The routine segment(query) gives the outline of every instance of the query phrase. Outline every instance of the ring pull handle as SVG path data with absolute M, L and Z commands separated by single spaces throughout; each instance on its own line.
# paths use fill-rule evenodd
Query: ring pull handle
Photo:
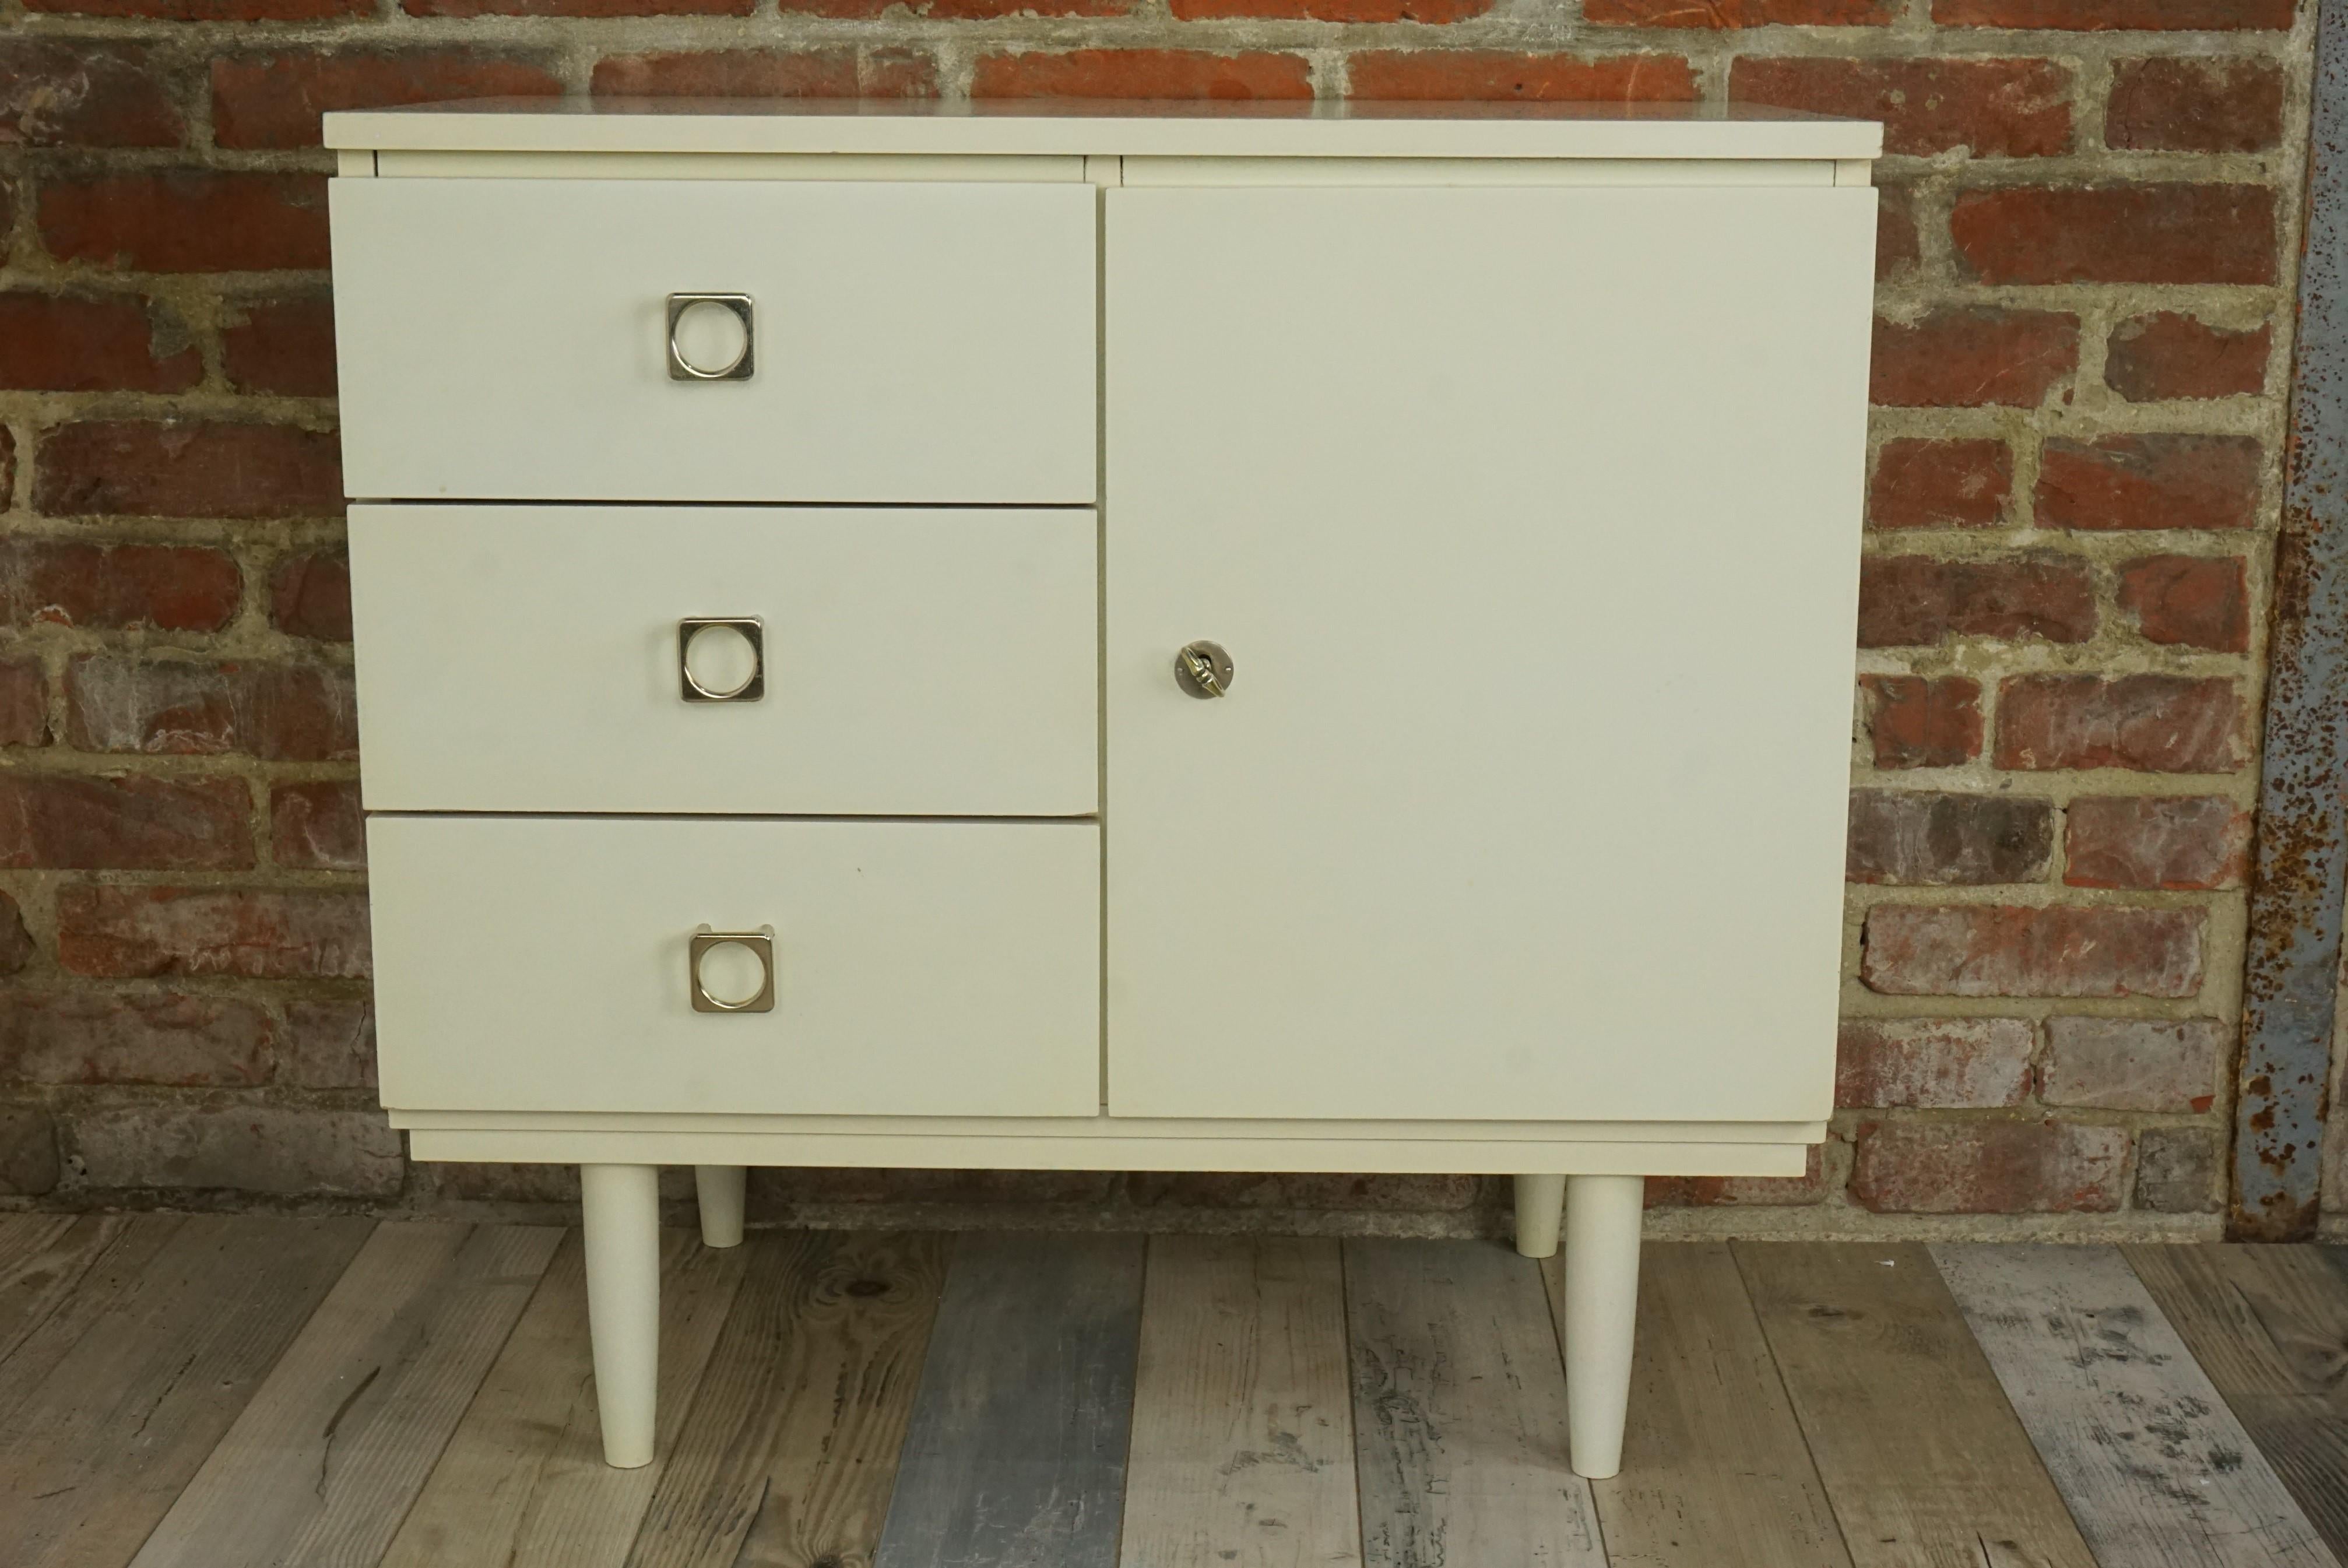
M 689 944 L 689 982 L 694 1010 L 702 1013 L 745 1013 L 774 1011 L 776 990 L 772 925 L 762 926 L 754 932 L 719 932 L 704 923 L 694 931 Z M 704 973 L 705 956 L 729 946 L 745 949 L 757 961 L 758 975 L 757 986 L 746 994 L 737 987 L 730 988 L 730 995 L 712 991 Z
M 727 293 L 673 293 L 666 296 L 668 378 L 676 381 L 747 381 L 754 374 L 754 301 L 748 294 Z M 739 325 L 740 347 L 733 359 L 720 367 L 705 368 L 690 360 L 680 339 L 687 318 L 707 307 L 728 313 Z
M 688 617 L 678 622 L 678 666 L 682 698 L 694 703 L 760 701 L 764 694 L 763 631 L 761 617 Z

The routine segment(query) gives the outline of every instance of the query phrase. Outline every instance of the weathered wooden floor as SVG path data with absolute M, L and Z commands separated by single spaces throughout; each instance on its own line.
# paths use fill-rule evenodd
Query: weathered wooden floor
M 659 1460 L 644 1470 L 610 1471 L 598 1460 L 578 1235 L 555 1230 L 335 1219 L 0 1216 L 0 1564 L 9 1568 L 2334 1568 L 2348 1562 L 2348 1252 L 2314 1249 L 1651 1243 L 1646 1254 L 1630 1434 L 1621 1477 L 1588 1484 L 1565 1468 L 1563 1374 L 1551 1317 L 1562 1274 L 1492 1244 L 1282 1238 L 765 1233 L 725 1253 L 667 1235 Z

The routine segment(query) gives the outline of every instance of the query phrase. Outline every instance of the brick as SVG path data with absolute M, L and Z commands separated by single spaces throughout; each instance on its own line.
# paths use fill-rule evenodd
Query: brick
M 282 1077 L 305 1088 L 371 1088 L 376 1086 L 376 1029 L 372 1004 L 362 998 L 297 999 L 287 1004 L 284 1040 L 281 1047 Z
M 1901 185 L 1879 182 L 1875 188 L 1878 191 L 1879 215 L 1876 237 L 1876 274 L 1879 284 L 1900 281 L 1921 266 L 1921 243 L 1914 212 L 1912 191 Z
M 821 1203 L 920 1203 L 972 1205 L 999 1203 L 1080 1203 L 1096 1209 L 1112 1200 L 1119 1179 L 1113 1173 L 1076 1171 L 972 1171 L 857 1168 L 774 1168 L 751 1171 L 748 1185 L 749 1212 L 756 1217 L 778 1219 L 799 1205 Z
M 67 673 L 67 735 L 78 750 L 180 756 L 242 753 L 273 761 L 346 761 L 357 756 L 354 686 L 349 670 L 315 665 L 151 659 L 137 655 L 96 654 L 74 657 Z
M 1472 1176 L 1444 1174 L 1344 1175 L 1329 1173 L 1134 1172 L 1128 1181 L 1133 1202 L 1143 1207 L 1190 1207 L 1321 1211 L 1460 1211 L 1475 1203 L 1478 1185 Z
M 427 1166 L 438 1195 L 465 1202 L 557 1203 L 577 1204 L 582 1197 L 576 1165 L 487 1162 L 434 1162 Z
M 1983 306 L 1959 306 L 1934 310 L 1910 323 L 1878 318 L 1874 329 L 1869 398 L 1877 406 L 1948 407 L 2003 406 L 2035 407 L 2070 379 L 2077 366 L 2079 334 L 2077 319 L 2066 314 Z
M 317 21 L 351 16 L 371 16 L 376 9 L 374 0 L 26 0 L 26 9 L 36 12 L 66 13 L 86 15 L 184 22 Z
M 58 959 L 69 972 L 86 976 L 135 978 L 170 975 L 219 975 L 266 979 L 332 978 L 364 979 L 371 973 L 365 892 L 67 884 L 57 891 Z
M 2139 1132 L 2135 1207 L 2158 1212 L 2192 1213 L 2213 1212 L 2221 1204 L 2218 1185 L 2221 1150 L 2218 1137 L 2207 1128 L 2150 1127 Z
M 2230 530 L 2253 528 L 2258 519 L 2265 453 L 2257 437 L 2164 433 L 2107 436 L 2086 440 L 2050 439 L 2044 444 L 2034 500 L 2040 527 L 2081 530 Z
M 2254 329 L 2238 331 L 2210 326 L 2184 313 L 2158 312 L 2131 318 L 2114 328 L 2107 345 L 2105 376 L 2106 384 L 2132 402 L 2212 398 L 2259 394 L 2264 388 L 2271 345 L 2271 325 L 2264 324 Z
M 2074 886 L 2144 890 L 2205 891 L 2241 886 L 2247 873 L 2251 821 L 2249 812 L 2222 797 L 2076 797 L 2066 809 L 2065 882 Z
M 219 1190 L 290 1195 L 396 1196 L 405 1178 L 402 1141 L 379 1112 L 222 1101 L 201 1104 L 151 1100 L 88 1109 L 74 1117 L 72 1137 L 90 1186 L 98 1189 Z
M 4 891 L 0 891 L 0 975 L 15 975 L 27 967 L 36 954 L 37 947 L 23 918 L 21 910 L 15 898 Z
M 2246 563 L 2244 558 L 2157 555 L 2126 561 L 2119 569 L 2118 603 L 2137 615 L 2140 634 L 2153 643 L 2237 653 L 2247 651 L 2250 618 Z
M 98 870 L 244 870 L 254 864 L 251 826 L 252 799 L 243 780 L 232 778 L 180 780 L 139 775 L 105 776 L 20 769 L 0 774 L 0 867 L 15 869 Z
M 1867 526 L 1879 529 L 1987 528 L 2004 521 L 2013 483 L 2013 454 L 2004 440 L 1995 438 L 1941 439 L 1903 438 L 1887 440 L 1880 449 L 1868 487 Z
M 1773 25 L 1808 26 L 1890 26 L 1897 15 L 1896 0 L 1585 0 L 1582 15 L 1589 23 L 1670 28 L 1725 30 Z
M 1091 48 L 1063 52 L 992 52 L 977 59 L 970 96 L 985 98 L 1052 97 L 1240 100 L 1312 98 L 1308 63 L 1299 55 L 1260 51 L 1221 55 L 1189 50 Z
M 21 539 L 0 544 L 0 621 L 19 628 L 43 623 L 108 631 L 144 626 L 167 631 L 217 632 L 232 621 L 242 599 L 242 578 L 235 560 L 225 552 L 212 547 L 96 543 L 67 540 Z
M 1859 1130 L 1849 1193 L 1854 1202 L 1875 1212 L 1987 1213 L 2106 1212 L 2118 1208 L 2129 1140 L 2126 1129 L 2046 1121 L 2013 1122 L 1890 1122 L 1864 1124 Z
M 335 433 L 278 425 L 168 420 L 80 423 L 46 432 L 32 500 L 35 510 L 50 516 L 98 514 L 237 520 L 340 516 L 344 511 L 339 442 Z
M 2230 1028 L 2207 1018 L 2169 1020 L 2055 1016 L 2047 1021 L 2047 1050 L 2040 1075 L 2040 1096 L 2049 1105 L 2125 1110 L 2182 1112 L 2208 1111 L 2214 1102 L 2219 1068 L 2232 1037 Z
M 282 558 L 271 573 L 271 621 L 277 629 L 290 635 L 323 641 L 348 643 L 352 636 L 348 559 L 338 552 L 308 552 Z
M 1860 677 L 1874 764 L 1879 769 L 1958 767 L 1980 753 L 1983 738 L 1983 721 L 1979 704 L 1981 686 L 1977 680 L 1962 676 L 1931 678 L 1904 676 L 1868 676 Z
M 55 1190 L 61 1174 L 54 1121 L 48 1113 L 37 1107 L 0 1105 L 0 1193 L 26 1196 L 42 1196 Z
M 1962 269 L 1987 284 L 2144 283 L 2148 284 L 2271 284 L 2276 281 L 2278 250 L 2274 191 L 2252 185 L 2168 183 L 2097 187 L 2019 187 L 1960 194 L 1951 213 L 1950 231 Z
M 201 357 L 176 320 L 152 315 L 148 302 L 136 296 L 78 296 L 36 294 L 19 290 L 0 293 L 0 388 L 42 391 L 180 391 L 195 386 L 202 377 Z
M 1941 26 L 2059 30 L 2284 30 L 2291 26 L 2294 0 L 1932 0 L 1932 20 Z
M 2016 1106 L 2024 1102 L 2031 1088 L 2035 1036 L 2029 1020 L 2015 1018 L 1909 1019 L 1844 1019 L 1838 1031 L 1836 1103 L 1842 1109 L 1978 1109 Z
M 1354 54 L 1349 61 L 1349 98 L 1372 100 L 1694 101 L 1700 96 L 1693 69 L 1685 58 L 1666 53 L 1597 57 L 1467 49 L 1463 50 L 1375 50 Z
M 1813 1146 L 1807 1152 L 1805 1174 L 1799 1177 L 1647 1177 L 1643 1202 L 1644 1207 L 1780 1207 L 1824 1202 L 1827 1194 L 1819 1147 Z
M 270 1078 L 277 1026 L 262 1008 L 246 1000 L 209 995 L 109 994 L 87 991 L 47 992 L 0 991 L 0 1080 L 61 1085 L 135 1084 L 188 1088 L 258 1085 Z
M 1881 994 L 1974 996 L 2192 996 L 2199 988 L 2203 972 L 2203 911 L 2174 908 L 1877 904 L 1867 913 L 1860 977 L 1869 988 Z
M 355 780 L 325 780 L 273 786 L 271 792 L 273 859 L 281 867 L 316 870 L 362 870 L 365 865 L 365 838 L 358 785 Z
M 47 745 L 51 738 L 48 723 L 48 691 L 46 672 L 37 657 L 25 656 L 0 659 L 0 747 L 36 747 Z
M 323 112 L 491 97 L 560 96 L 561 81 L 535 60 L 496 56 L 469 48 L 395 51 L 351 50 L 295 51 L 214 59 L 210 72 L 214 139 L 221 147 L 236 149 L 314 147 L 320 144 Z
M 467 18 L 487 15 L 587 18 L 631 16 L 750 15 L 756 8 L 756 0 L 403 0 L 403 8 L 409 15 Z
M 1394 23 L 1447 24 L 1488 14 L 1495 0 L 1171 0 L 1170 10 L 1178 19 L 1248 18 L 1305 20 L 1341 23 Z
M 2044 881 L 2051 871 L 2054 844 L 2054 809 L 2048 801 L 2010 796 L 1901 790 L 1854 789 L 1850 794 L 1846 878 L 1853 882 L 1902 885 L 1982 885 Z
M 333 309 L 330 296 L 314 296 L 232 303 L 221 335 L 224 372 L 230 384 L 240 391 L 313 397 L 334 397 L 336 387 Z
M 1747 56 L 1734 61 L 1729 80 L 1730 99 L 1831 115 L 1882 120 L 1885 126 L 1885 152 L 1896 155 L 1931 155 L 1962 148 L 1977 158 L 2046 156 L 2068 151 L 2072 138 L 2069 70 L 2052 60 L 1970 57 L 1849 58 Z
M 1952 636 L 2014 640 L 2034 637 L 2059 644 L 2084 643 L 2096 634 L 2096 614 L 2092 575 L 2085 564 L 2063 560 L 2030 559 L 1951 561 L 1925 555 L 1868 555 L 1861 562 L 1859 642 L 1862 647 L 1934 646 Z
M 160 72 L 145 47 L 103 44 L 89 39 L 55 40 L 21 36 L 0 39 L 0 146 L 167 147 L 181 143 L 186 129 Z
M 863 19 L 877 18 L 901 5 L 911 15 L 932 20 L 979 20 L 1017 15 L 1074 16 L 1103 16 L 1129 15 L 1136 0 L 778 0 L 779 12 L 786 15 L 815 15 Z
M 739 50 L 664 53 L 607 57 L 596 63 L 590 89 L 597 96 L 839 98 L 933 98 L 939 90 L 932 63 L 924 56 L 908 50 L 839 47 L 817 50 Z
M 2215 153 L 2263 151 L 2279 145 L 2282 129 L 2283 80 L 2280 67 L 2263 61 L 2164 57 L 2117 62 L 2106 109 L 2105 142 L 2114 149 Z
M 191 273 L 325 269 L 329 261 L 324 177 L 320 175 L 177 170 L 44 181 L 39 191 L 38 226 L 43 244 L 56 259 L 119 271 Z
M 1994 760 L 1999 769 L 2027 770 L 2111 768 L 2156 772 L 2222 773 L 2236 771 L 2244 764 L 2243 712 L 2239 694 L 2231 680 L 2138 674 L 2108 679 L 2092 676 L 2036 676 L 2008 678 L 2001 686 Z

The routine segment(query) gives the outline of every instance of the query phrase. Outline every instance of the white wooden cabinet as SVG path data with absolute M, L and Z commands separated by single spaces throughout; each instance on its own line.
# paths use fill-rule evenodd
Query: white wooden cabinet
M 1577 106 L 514 104 L 329 115 L 336 301 L 385 1104 L 418 1158 L 582 1164 L 599 1393 L 613 1463 L 651 1457 L 655 1167 L 695 1164 L 711 1243 L 739 1240 L 743 1167 L 758 1164 L 1511 1172 L 1523 1251 L 1573 1250 L 1566 1315 L 1574 1468 L 1604 1476 L 1619 1464 L 1643 1176 L 1798 1175 L 1830 1112 L 1878 126 L 1768 112 Z

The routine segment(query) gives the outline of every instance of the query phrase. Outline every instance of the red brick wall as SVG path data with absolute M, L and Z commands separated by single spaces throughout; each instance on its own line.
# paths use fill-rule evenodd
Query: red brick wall
M 1096 94 L 1747 100 L 1887 120 L 1865 604 L 1859 628 L 1841 1103 L 1833 1140 L 1807 1181 L 1657 1182 L 1683 1227 L 1921 1229 L 1974 1213 L 2124 1228 L 2210 1213 L 2221 1192 L 2264 622 L 2309 68 L 2308 26 L 2289 0 L 0 0 L 0 1193 L 67 1203 L 155 1195 L 339 1194 L 413 1205 L 566 1193 L 565 1172 L 409 1169 L 372 1109 L 346 592 L 340 546 L 320 110 L 485 93 Z M 1470 1229 L 1498 1219 L 1498 1184 L 1473 1181 L 819 1173 L 761 1178 L 769 1213 L 1129 1214 L 1177 1223 L 1235 1207 L 1268 1222 Z

